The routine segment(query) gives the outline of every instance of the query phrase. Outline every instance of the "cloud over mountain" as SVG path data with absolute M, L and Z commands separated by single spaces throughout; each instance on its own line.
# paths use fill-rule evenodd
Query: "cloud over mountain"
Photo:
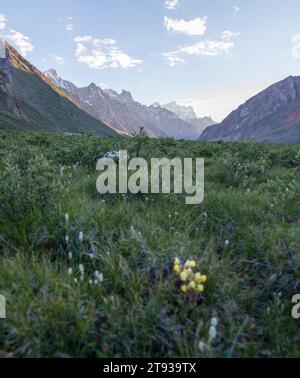
M 74 40 L 76 44 L 75 56 L 79 62 L 84 63 L 90 67 L 95 69 L 116 68 L 124 69 L 133 68 L 137 66 L 143 62 L 141 60 L 132 58 L 118 47 L 117 42 L 113 39 L 107 38 L 101 39 L 88 35 L 86 36 L 77 36 Z

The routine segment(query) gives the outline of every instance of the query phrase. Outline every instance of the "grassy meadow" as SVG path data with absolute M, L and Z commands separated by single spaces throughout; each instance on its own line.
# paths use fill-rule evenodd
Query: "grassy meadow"
M 138 136 L 132 139 L 42 134 L 2 131 L 0 135 L 0 293 L 6 296 L 7 319 L 0 319 L 0 357 L 300 357 L 300 336 L 299 321 L 291 318 L 292 296 L 300 291 L 300 146 L 242 143 L 218 143 L 176 141 L 168 139 L 153 140 Z M 201 157 L 205 158 L 205 200 L 201 205 L 185 206 L 184 195 L 100 195 L 96 190 L 96 161 L 108 151 L 126 149 L 133 157 L 138 152 L 141 157 Z M 195 260 L 207 278 L 204 293 L 182 292 L 173 268 L 174 258 Z M 216 334 L 211 334 L 212 322 Z

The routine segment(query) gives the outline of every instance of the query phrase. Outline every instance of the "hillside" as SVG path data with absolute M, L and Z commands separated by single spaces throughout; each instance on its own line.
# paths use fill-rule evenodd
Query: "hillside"
M 40 71 L 34 66 L 22 57 L 14 48 L 7 44 L 6 47 L 6 58 L 0 59 L 0 128 L 12 128 L 39 131 L 78 133 L 88 133 L 96 135 L 100 135 L 113 136 L 118 134 L 102 122 L 100 122 L 86 113 L 62 90 L 55 85 Z
M 283 143 L 300 143 L 300 77 L 295 77 L 291 76 L 271 86 L 250 99 L 244 104 L 230 114 L 222 123 L 208 127 L 203 133 L 200 138 L 202 140 L 223 140 L 228 141 L 251 140 L 266 142 Z

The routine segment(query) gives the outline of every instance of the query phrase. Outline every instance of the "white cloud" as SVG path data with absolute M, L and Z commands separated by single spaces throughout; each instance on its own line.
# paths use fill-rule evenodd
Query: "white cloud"
M 0 14 L 0 30 L 4 30 L 6 27 L 7 20 L 5 16 L 2 14 Z
M 234 14 L 235 14 L 239 13 L 240 9 L 238 6 L 234 6 L 233 8 Z
M 115 68 L 113 69 L 119 68 L 126 69 L 135 67 L 142 63 L 142 61 L 138 59 L 133 59 L 127 54 L 120 50 L 117 45 L 117 41 L 109 38 L 99 39 L 88 35 L 86 36 L 79 36 L 74 39 L 76 46 L 75 55 L 78 61 L 79 62 L 87 64 L 91 68 L 98 69 Z
M 60 64 L 64 64 L 65 62 L 64 58 L 59 56 L 54 56 L 55 60 Z
M 165 3 L 164 4 L 166 9 L 170 10 L 174 10 L 179 7 L 180 1 L 181 0 L 165 0 Z
M 182 64 L 186 63 L 186 61 L 184 58 L 180 57 L 179 53 L 176 51 L 172 51 L 174 52 L 164 53 L 162 55 L 164 58 L 168 63 L 170 67 L 173 67 L 178 66 Z
M 206 41 L 201 41 L 193 45 L 188 46 L 184 47 L 179 50 L 180 53 L 184 53 L 190 55 L 214 56 L 216 56 L 222 53 L 228 53 L 234 46 L 233 42 L 228 42 L 212 40 L 208 40 Z
M 189 21 L 186 21 L 182 19 L 178 20 L 170 18 L 166 16 L 165 16 L 164 20 L 164 24 L 169 32 L 177 32 L 186 34 L 192 36 L 201 36 L 205 33 L 207 28 L 206 26 L 206 22 L 207 18 L 205 17 L 203 18 L 199 17 Z
M 30 38 L 26 36 L 20 32 L 16 31 L 17 30 L 10 29 L 7 35 L 7 38 L 13 42 L 23 56 L 27 56 L 27 54 L 33 51 L 34 47 L 31 42 Z
M 74 25 L 72 24 L 67 24 L 66 26 L 66 30 L 69 31 L 73 31 L 74 29 Z
M 161 54 L 167 62 L 171 67 L 177 66 L 187 62 L 184 56 L 209 56 L 213 57 L 222 54 L 226 54 L 230 52 L 234 46 L 232 42 L 220 40 L 219 41 L 215 40 L 208 40 L 204 41 L 201 41 L 189 46 L 181 47 L 176 50 L 166 53 Z
M 236 37 L 240 36 L 241 33 L 239 32 L 234 32 L 226 30 L 227 31 L 223 31 L 222 35 L 222 39 L 226 41 L 230 41 L 232 38 L 236 38 Z

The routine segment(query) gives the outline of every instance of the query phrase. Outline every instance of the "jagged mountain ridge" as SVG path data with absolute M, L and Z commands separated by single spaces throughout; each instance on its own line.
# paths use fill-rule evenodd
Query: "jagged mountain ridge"
M 93 83 L 86 87 L 80 88 L 68 81 L 61 79 L 58 75 L 55 70 L 52 69 L 45 72 L 45 75 L 57 85 L 61 87 L 74 101 L 79 103 L 84 110 L 94 117 L 104 122 L 119 132 L 128 135 L 134 132 L 138 132 L 142 126 L 151 137 L 173 137 L 177 139 L 189 139 L 194 140 L 199 138 L 200 133 L 197 126 L 187 122 L 171 111 L 160 106 L 153 105 L 149 106 L 143 105 L 133 99 L 131 92 L 123 90 L 120 94 L 111 89 L 103 89 Z
M 229 141 L 250 140 L 280 143 L 300 143 L 300 76 L 290 76 L 279 82 L 272 85 L 247 101 L 232 113 L 219 124 L 207 128 L 202 134 L 200 140 L 222 140 Z
M 0 58 L 0 128 L 17 128 L 35 131 L 64 132 L 69 133 L 81 133 L 83 132 L 98 135 L 114 136 L 118 134 L 102 122 L 100 122 L 78 107 L 76 103 L 68 94 L 55 84 L 46 76 L 33 65 L 21 56 L 13 47 L 6 43 L 5 48 L 6 53 L 4 58 Z
M 177 116 L 190 124 L 194 127 L 196 131 L 199 135 L 209 126 L 216 124 L 211 117 L 208 117 L 198 118 L 192 106 L 188 106 L 180 105 L 174 101 L 169 103 L 161 105 L 160 104 L 156 104 L 156 106 L 160 106 L 172 112 L 177 115 Z

